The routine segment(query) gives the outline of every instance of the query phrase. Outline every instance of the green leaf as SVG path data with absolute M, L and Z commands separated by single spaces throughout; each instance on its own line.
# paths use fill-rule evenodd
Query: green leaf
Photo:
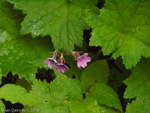
M 113 108 L 105 106 L 105 105 L 98 104 L 97 100 L 96 100 L 93 98 L 86 98 L 82 101 L 84 102 L 75 101 L 71 101 L 71 102 L 69 106 L 71 111 L 71 113 L 96 113 L 94 112 L 103 113 L 121 113 L 119 111 Z
M 76 62 L 72 56 L 66 56 L 65 58 L 66 64 L 67 62 L 70 66 L 69 70 L 66 71 L 65 74 L 66 75 L 69 77 L 73 77 L 73 75 L 78 79 L 82 78 L 81 77 L 81 74 L 83 70 L 80 70 L 77 66 L 77 60 Z
M 2 78 L 1 67 L 0 70 L 0 85 L 2 82 Z
M 15 8 L 18 9 L 23 10 L 23 13 L 27 15 L 21 25 L 22 25 L 21 32 L 22 34 L 26 34 L 31 32 L 32 36 L 35 37 L 40 35 L 43 36 L 50 35 L 52 38 L 52 42 L 54 43 L 54 47 L 59 50 L 68 48 L 72 49 L 74 48 L 74 44 L 80 46 L 82 45 L 83 34 L 83 30 L 87 29 L 89 28 L 85 20 L 85 10 L 88 8 L 95 11 L 98 0 L 75 0 L 71 2 L 69 2 L 66 0 L 54 0 L 56 1 L 50 0 L 44 0 L 46 1 L 40 0 L 31 0 L 33 1 L 28 0 L 28 2 L 25 0 L 7 0 L 14 4 Z
M 0 112 L 3 113 L 5 109 L 5 107 L 4 103 L 0 100 Z
M 35 78 L 33 79 L 32 92 L 31 93 L 36 97 L 40 99 L 42 101 L 47 101 L 50 97 L 51 99 L 50 94 L 50 88 L 49 83 L 48 83 L 44 80 L 43 82 L 39 80 L 39 81 Z
M 109 78 L 108 85 L 114 89 L 116 92 L 117 90 L 117 89 L 123 85 L 124 85 L 123 82 L 123 78 L 124 76 L 116 69 L 114 68 L 109 70 L 110 74 Z
M 137 97 L 142 98 L 150 98 L 150 94 L 149 96 L 150 92 L 150 68 L 149 63 L 150 65 L 150 59 L 142 59 L 141 62 L 140 62 L 136 65 L 137 66 L 131 69 L 132 73 L 130 77 L 125 80 L 124 82 L 127 86 L 126 90 L 124 94 L 124 97 L 127 98 L 133 98 Z
M 130 70 L 124 70 L 118 71 L 118 69 L 113 68 L 109 70 L 110 74 L 108 82 L 108 85 L 114 89 L 115 91 L 119 90 L 117 89 L 124 86 L 124 85 L 123 81 L 128 77 L 129 77 L 131 73 Z
M 57 78 L 50 84 L 45 81 L 41 82 L 40 79 L 38 82 L 38 80 L 34 78 L 33 81 L 32 92 L 31 92 L 33 95 L 41 100 L 41 103 L 39 103 L 35 105 L 29 106 L 25 106 L 24 110 L 28 109 L 32 110 L 33 109 L 37 110 L 37 112 L 44 113 L 67 113 L 69 110 L 68 106 L 68 102 L 66 98 L 66 92 L 63 92 L 62 88 L 59 84 L 58 85 L 56 80 Z
M 31 94 L 33 95 L 41 101 L 38 104 L 30 106 L 25 106 L 24 110 L 29 109 L 33 109 L 40 110 L 37 112 L 44 113 L 68 113 L 70 112 L 69 107 L 69 105 L 68 105 L 71 100 L 77 100 L 81 101 L 83 97 L 82 98 L 82 93 L 77 81 L 73 79 L 67 78 L 64 74 L 60 73 L 59 73 L 55 70 L 56 77 L 50 84 L 45 81 L 42 82 L 37 80 L 38 79 L 33 79 L 33 82 Z
M 108 80 L 109 72 L 108 65 L 106 61 L 107 60 L 99 60 L 97 61 L 96 61 L 92 63 L 89 64 L 83 71 L 81 76 L 81 80 L 82 86 L 84 91 L 87 91 L 91 86 L 92 85 L 96 82 L 97 83 L 104 83 L 106 84 Z
M 82 92 L 80 86 L 78 82 L 79 81 L 74 79 L 68 78 L 64 75 L 65 74 L 60 73 L 55 70 L 55 73 L 57 77 L 54 81 L 54 82 L 60 86 L 66 93 L 68 98 L 70 99 L 77 100 L 82 100 L 83 99 Z
M 99 104 L 100 108 L 100 113 L 120 113 L 120 111 L 119 111 L 114 108 L 109 107 L 104 105 Z
M 23 15 L 18 15 L 18 12 L 13 12 L 11 5 L 5 2 L 0 2 L 0 15 L 2 15 L 2 17 L 0 19 L 0 62 L 0 66 L 2 70 L 3 75 L 6 76 L 8 72 L 12 71 L 13 75 L 18 74 L 20 78 L 25 78 L 29 81 L 33 80 L 32 79 L 32 75 L 35 75 L 39 66 L 41 68 L 44 67 L 44 60 L 46 60 L 49 56 L 49 52 L 53 50 L 51 42 L 49 38 L 41 38 L 33 39 L 26 37 L 21 36 L 19 35 L 20 23 L 21 19 L 19 18 Z
M 33 95 L 29 93 L 23 88 L 19 86 L 17 86 L 13 84 L 7 84 L 0 88 L 0 97 L 1 99 L 5 99 L 7 101 L 11 101 L 14 105 L 14 103 L 18 103 L 18 102 L 23 104 L 24 105 L 30 105 L 28 106 L 33 105 L 39 103 L 40 101 L 39 99 L 34 97 Z
M 28 113 L 32 112 L 39 113 L 70 113 L 69 106 L 68 108 L 68 103 L 61 104 L 57 106 L 53 107 L 49 104 L 43 103 L 45 104 L 41 104 L 34 106 L 30 107 L 32 106 L 25 106 L 23 110 L 27 112 Z
M 122 107 L 121 106 L 120 101 L 117 94 L 116 93 L 112 88 L 105 84 L 96 84 L 98 83 L 95 84 L 90 88 L 89 93 L 86 94 L 86 97 L 90 97 L 88 98 L 92 97 L 96 99 L 97 99 L 98 103 L 103 104 L 109 107 L 113 107 L 121 111 L 122 111 Z
M 73 101 L 70 103 L 70 107 L 71 113 L 93 113 L 101 111 L 100 110 L 100 108 L 96 100 L 92 98 L 88 98 L 84 99 L 84 101 L 82 103 L 78 101 Z
M 30 92 L 32 83 L 29 83 L 26 79 L 22 78 L 23 79 L 17 79 L 16 83 L 15 84 L 19 86 L 21 86 L 27 90 L 29 92 Z
M 93 11 L 87 10 L 87 16 L 88 16 L 87 20 L 90 25 L 93 29 L 92 34 L 92 36 L 90 40 L 90 46 L 101 46 L 103 51 L 104 55 L 108 55 L 112 53 L 112 57 L 116 59 L 117 57 L 122 56 L 123 62 L 125 64 L 126 68 L 131 68 L 131 67 L 136 65 L 139 60 L 140 62 L 141 56 L 148 57 L 150 57 L 150 6 L 149 8 L 150 1 L 148 0 L 119 0 L 121 1 L 115 0 L 106 0 L 104 7 L 100 10 L 100 14 L 98 13 L 94 13 Z
M 126 112 L 127 113 L 149 113 L 150 111 L 150 106 L 149 108 L 150 104 L 150 99 L 141 100 L 137 98 L 134 102 L 133 100 L 132 103 L 127 105 Z
M 66 93 L 61 90 L 63 88 L 55 82 L 55 79 L 52 83 L 51 81 L 51 85 L 44 80 L 43 82 L 39 80 L 39 82 L 35 77 L 33 80 L 32 90 L 33 91 L 29 92 L 41 101 L 35 105 L 30 106 L 26 105 L 25 106 L 24 110 L 27 112 L 32 112 L 34 111 L 30 111 L 31 110 L 35 110 L 34 112 L 44 113 L 67 113 L 69 110 L 68 105 L 68 101 L 66 99 Z M 26 111 L 27 109 L 28 111 Z

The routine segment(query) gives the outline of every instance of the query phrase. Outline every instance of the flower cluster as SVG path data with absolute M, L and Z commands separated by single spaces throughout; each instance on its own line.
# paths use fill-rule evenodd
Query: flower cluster
M 53 53 L 53 57 L 52 58 L 48 58 L 48 59 L 44 61 L 44 64 L 48 64 L 48 68 L 51 69 L 54 67 L 54 68 L 58 70 L 58 72 L 64 73 L 66 70 L 67 69 L 69 69 L 69 67 L 64 64 L 63 63 L 64 59 L 63 54 L 61 54 L 60 61 L 60 63 L 58 63 L 56 59 L 55 60 L 57 53 L 55 50 Z M 79 69 L 84 68 L 88 65 L 86 64 L 91 61 L 91 58 L 86 56 L 88 56 L 88 53 L 84 53 L 81 57 L 79 54 L 79 52 L 71 51 L 71 52 L 74 57 L 76 61 L 77 59 L 77 65 Z

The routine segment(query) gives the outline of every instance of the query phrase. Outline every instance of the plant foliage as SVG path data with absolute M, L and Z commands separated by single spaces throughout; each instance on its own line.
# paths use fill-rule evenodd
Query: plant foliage
M 150 0 L 68 0 L 1 0 L 0 3 L 0 85 L 0 113 L 5 111 L 16 110 L 20 112 L 53 113 L 150 113 L 150 107 L 150 40 Z M 13 107 L 10 110 L 8 103 L 19 106 L 19 108 Z

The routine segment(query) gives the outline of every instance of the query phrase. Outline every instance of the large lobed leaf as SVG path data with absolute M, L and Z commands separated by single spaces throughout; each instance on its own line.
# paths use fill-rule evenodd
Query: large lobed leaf
M 33 80 L 31 75 L 35 75 L 35 74 L 37 71 L 38 67 L 43 67 L 44 65 L 44 63 L 43 63 L 46 58 L 49 57 L 49 52 L 53 50 L 51 42 L 49 39 L 50 38 L 42 38 L 32 39 L 28 37 L 24 37 L 20 35 L 19 36 L 20 23 L 22 15 L 19 15 L 18 12 L 14 12 L 11 5 L 5 2 L 0 2 L 0 16 L 1 14 L 0 23 L 0 64 L 2 71 L 3 75 L 7 76 L 6 75 L 7 73 L 11 71 L 14 74 L 18 74 L 20 78 L 26 77 L 25 78 L 29 81 Z
M 31 33 L 33 37 L 35 37 L 41 35 L 43 36 L 50 35 L 54 44 L 54 47 L 59 50 L 63 48 L 64 49 L 68 48 L 72 49 L 74 48 L 74 44 L 81 46 L 83 37 L 82 36 L 83 34 L 83 30 L 89 28 L 86 22 L 85 21 L 85 10 L 88 8 L 95 11 L 98 0 L 67 0 L 39 0 L 8 0 L 9 2 L 13 3 L 16 9 L 24 10 L 23 11 L 23 13 L 27 15 L 21 25 L 22 25 L 21 32 L 23 34 Z
M 116 59 L 117 57 L 122 56 L 123 62 L 125 64 L 126 68 L 131 68 L 131 67 L 136 65 L 137 63 L 141 58 L 141 56 L 148 57 L 150 57 L 150 6 L 149 8 L 150 1 L 148 0 L 106 0 L 104 7 L 100 10 L 100 14 L 89 10 L 87 12 L 87 16 L 88 16 L 87 20 L 90 25 L 93 29 L 92 34 L 92 36 L 90 40 L 90 45 L 93 46 L 101 46 L 104 54 L 107 55 L 113 53 L 112 57 Z

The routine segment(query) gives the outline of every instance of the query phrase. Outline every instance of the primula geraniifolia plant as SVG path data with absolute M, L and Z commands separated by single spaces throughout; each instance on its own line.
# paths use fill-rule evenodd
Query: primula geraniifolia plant
M 0 113 L 20 113 L 28 113 L 32 112 L 37 113 L 150 113 L 150 30 L 150 0 L 1 0 L 0 3 L 0 85 Z

